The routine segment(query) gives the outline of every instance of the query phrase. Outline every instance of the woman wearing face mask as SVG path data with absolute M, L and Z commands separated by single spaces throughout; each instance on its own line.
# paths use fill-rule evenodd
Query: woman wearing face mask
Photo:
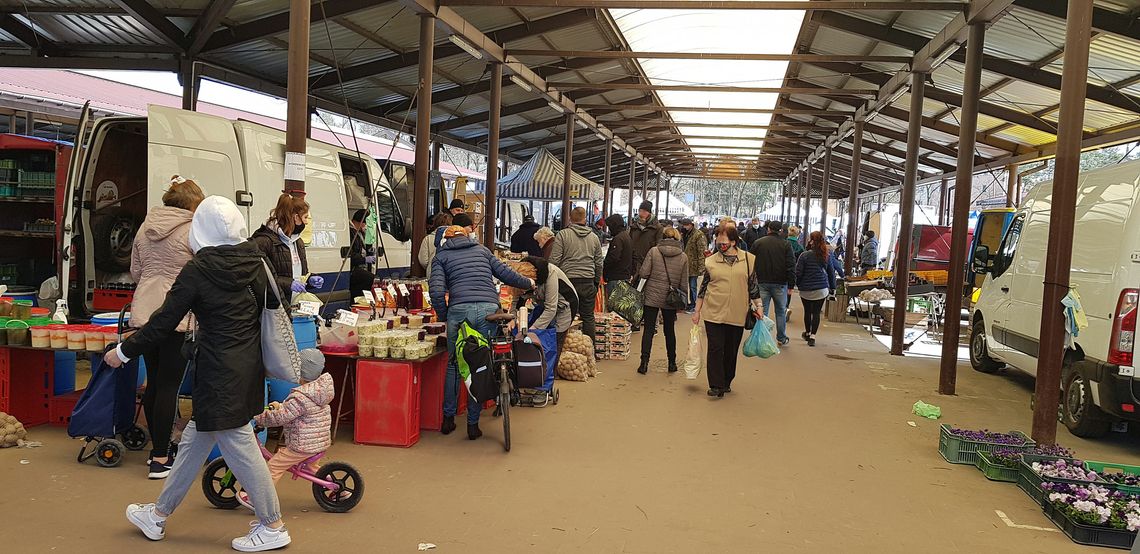
M 309 204 L 302 198 L 283 193 L 280 197 L 267 222 L 254 232 L 251 238 L 268 260 L 283 298 L 290 298 L 291 293 L 306 293 L 306 285 L 318 290 L 324 286 L 324 278 L 315 275 L 303 280 L 309 274 L 304 243 L 300 238 L 309 217 Z
M 755 262 L 753 256 L 737 247 L 739 237 L 736 225 L 732 221 L 722 224 L 716 235 L 714 254 L 705 259 L 705 268 L 697 303 L 692 319 L 694 326 L 704 319 L 707 342 L 707 373 L 709 385 L 708 395 L 720 398 L 731 391 L 731 385 L 736 373 L 738 355 L 748 310 L 758 311 L 758 307 L 749 302 L 749 280 L 751 268 Z

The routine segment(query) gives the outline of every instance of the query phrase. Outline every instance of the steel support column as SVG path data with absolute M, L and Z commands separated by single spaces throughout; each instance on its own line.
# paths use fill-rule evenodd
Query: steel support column
M 858 226 L 859 204 L 858 196 L 861 164 L 862 143 L 865 123 L 862 119 L 857 119 L 854 124 L 854 131 L 851 161 L 850 184 L 848 207 L 848 220 L 845 253 L 845 270 L 850 276 L 858 267 L 856 263 L 857 259 L 855 251 Z
M 196 111 L 198 96 L 200 88 L 201 79 L 196 70 L 196 63 L 192 60 L 188 59 L 184 59 L 181 64 L 181 69 L 179 77 L 182 87 L 182 110 Z
M 441 155 L 441 145 L 437 142 L 432 142 L 430 146 L 431 164 L 430 169 L 437 171 L 441 171 L 440 167 Z
M 603 195 L 600 217 L 603 221 L 610 214 L 612 205 L 611 198 L 611 189 L 612 167 L 611 169 L 613 145 L 612 138 L 606 140 L 606 150 L 604 158 Z
M 289 12 L 289 41 L 287 57 L 287 122 L 286 133 L 284 190 L 296 196 L 305 196 L 304 161 L 306 150 L 309 115 L 308 106 L 308 89 L 310 42 L 310 18 L 311 4 L 310 0 L 291 0 Z M 289 170 L 296 167 L 298 160 L 300 167 L 295 173 Z
M 563 229 L 568 228 L 570 223 L 571 198 L 570 193 L 570 184 L 572 171 L 575 125 L 575 117 L 573 112 L 565 115 L 565 132 L 566 132 L 563 163 L 564 167 L 561 196 L 562 226 Z
M 641 196 L 643 201 L 648 200 L 648 188 L 650 169 L 647 162 L 644 167 L 644 175 L 641 190 Z
M 490 91 L 487 154 L 487 175 L 485 188 L 484 209 L 484 229 L 483 233 L 484 245 L 493 250 L 495 242 L 496 230 L 496 214 L 498 205 L 497 190 L 497 184 L 499 169 L 499 151 L 500 119 L 502 96 L 503 64 L 496 62 L 492 62 L 490 69 L 491 86 Z
M 832 151 L 829 147 L 825 152 L 824 159 L 824 164 L 822 180 L 821 205 L 821 214 L 820 231 L 826 241 L 827 239 L 827 229 L 828 203 L 830 191 L 830 183 L 832 156 Z
M 665 214 L 666 220 L 670 218 L 669 212 L 671 193 L 670 195 L 671 187 L 671 178 L 666 179 L 666 184 L 665 191 L 666 195 L 665 208 Z
M 1048 255 L 1045 260 L 1039 355 L 1035 388 L 1035 406 L 1032 429 L 1032 438 L 1040 444 L 1054 444 L 1056 439 L 1058 402 L 1060 397 L 1062 369 L 1065 352 L 1065 324 L 1061 301 L 1069 292 L 1073 231 L 1086 93 L 1093 3 L 1089 1 L 1071 1 L 1067 9 L 1067 24 L 1061 89 L 1056 162 L 1049 224 Z
M 1016 205 L 1015 198 L 1015 193 L 1018 181 L 1018 172 L 1019 166 L 1016 164 L 1011 164 L 1006 167 L 1007 174 L 1006 191 L 1006 207 L 1013 207 Z
M 938 225 L 946 225 L 946 211 L 947 189 L 947 179 L 945 177 L 941 179 L 939 187 L 938 212 Z
M 412 275 L 417 276 L 425 276 L 425 269 L 418 262 L 420 245 L 426 232 L 428 201 L 428 182 L 430 162 L 433 61 L 434 51 L 435 20 L 433 16 L 421 13 L 419 35 L 419 84 L 417 96 L 417 117 L 414 166 L 415 164 L 412 209 Z
M 800 225 L 801 232 L 799 241 L 806 246 L 807 236 L 810 232 L 809 228 L 810 224 L 810 212 L 812 192 L 812 182 L 814 178 L 814 165 L 809 163 L 806 168 L 805 172 L 803 206 L 802 210 L 803 216 L 802 225 Z
M 920 142 L 925 79 L 927 74 L 923 72 L 913 72 L 910 91 L 911 99 L 906 157 L 904 168 L 904 180 L 900 202 L 900 225 L 897 252 L 894 271 L 895 285 L 895 307 L 893 315 L 892 336 L 890 354 L 898 356 L 903 355 L 903 346 L 907 310 L 909 267 L 909 259 L 915 202 L 915 192 L 918 170 L 918 159 Z
M 959 151 L 953 191 L 952 216 L 949 221 L 952 226 L 949 272 L 943 330 L 943 348 L 940 369 L 938 393 L 949 395 L 955 395 L 960 331 L 960 315 L 966 286 L 965 275 L 968 223 L 972 186 L 972 170 L 974 157 L 985 32 L 985 22 L 972 23 L 968 35 L 963 91 L 963 99 L 960 117 Z
M 634 194 L 637 165 L 635 156 L 630 158 L 629 182 L 628 187 L 627 210 L 627 228 L 632 226 L 633 216 L 634 211 L 633 206 L 633 196 Z
M 782 222 L 786 220 L 786 208 L 788 188 L 788 183 L 786 179 L 781 182 L 780 197 L 780 221 Z

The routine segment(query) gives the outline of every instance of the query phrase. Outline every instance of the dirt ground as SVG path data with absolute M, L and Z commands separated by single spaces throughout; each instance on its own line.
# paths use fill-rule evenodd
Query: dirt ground
M 351 426 L 344 426 L 329 458 L 352 462 L 365 475 L 366 495 L 361 505 L 349 514 L 327 514 L 315 505 L 308 485 L 283 479 L 278 491 L 295 552 L 343 551 L 412 552 L 421 543 L 434 543 L 438 552 L 1069 552 L 1094 549 L 1077 546 L 1059 532 L 1014 484 L 988 482 L 975 467 L 947 464 L 937 453 L 938 423 L 995 430 L 1030 429 L 1032 380 L 1021 374 L 982 375 L 961 364 L 956 398 L 936 395 L 938 360 L 933 357 L 889 357 L 879 342 L 857 325 L 824 323 L 817 348 L 809 348 L 798 339 L 799 321 L 791 323 L 792 345 L 770 360 L 743 358 L 733 392 L 721 400 L 707 398 L 704 375 L 694 382 L 665 372 L 664 343 L 659 333 L 651 372 L 645 376 L 635 373 L 636 361 L 601 363 L 601 376 L 586 383 L 559 382 L 560 405 L 512 412 L 513 452 L 503 453 L 499 421 L 484 413 L 484 438 L 470 443 L 465 436 L 428 433 L 411 449 L 352 445 Z M 150 552 L 228 551 L 230 539 L 244 533 L 251 514 L 211 508 L 196 485 L 169 523 L 166 540 L 151 545 L 122 515 L 127 502 L 153 502 L 163 483 L 145 480 L 144 453 L 131 453 L 122 467 L 107 469 L 74 461 L 78 445 L 59 428 L 37 427 L 30 438 L 45 442 L 44 448 L 0 450 L 0 502 L 7 552 L 104 552 L 140 548 Z M 1137 434 L 1116 434 L 1098 442 L 1076 439 L 1061 427 L 1060 442 L 1088 458 L 1137 464 Z M 920 399 L 942 406 L 944 418 L 936 423 L 910 414 L 911 404 Z M 677 330 L 683 357 L 689 326 L 686 320 Z

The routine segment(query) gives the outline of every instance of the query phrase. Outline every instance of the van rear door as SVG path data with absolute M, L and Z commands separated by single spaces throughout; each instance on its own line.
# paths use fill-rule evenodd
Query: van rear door
M 68 303 L 70 281 L 74 251 L 72 247 L 76 220 L 76 210 L 79 206 L 75 195 L 82 193 L 81 178 L 81 169 L 90 148 L 91 127 L 93 122 L 91 117 L 90 102 L 86 102 L 82 109 L 77 129 L 75 143 L 69 163 L 63 198 L 62 213 L 62 231 L 60 235 L 59 273 L 58 278 L 61 297 L 57 302 L 57 314 L 65 320 L 69 312 Z
M 148 149 L 147 156 L 149 189 L 147 194 L 149 206 L 160 205 L 162 196 L 171 177 L 175 175 L 194 180 L 207 196 L 220 195 L 235 201 L 243 211 L 248 211 L 248 203 L 242 201 L 240 193 L 246 190 L 241 155 L 233 122 L 221 117 L 151 104 L 148 108 Z

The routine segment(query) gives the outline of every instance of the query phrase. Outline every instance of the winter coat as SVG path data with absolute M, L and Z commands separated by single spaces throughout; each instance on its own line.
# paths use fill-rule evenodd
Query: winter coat
M 525 253 L 532 256 L 542 256 L 542 250 L 533 235 L 542 227 L 534 222 L 525 222 L 520 225 L 518 230 L 511 236 L 510 251 L 516 253 Z
M 643 223 L 639 219 L 635 219 L 629 230 L 632 247 L 632 267 L 631 272 L 640 268 L 650 249 L 657 245 L 663 237 L 663 230 L 657 219 L 651 217 L 648 221 Z
M 756 264 L 754 270 L 754 276 L 759 283 L 787 284 L 790 288 L 795 286 L 795 259 L 793 249 L 789 241 L 782 239 L 776 234 L 770 234 L 757 240 L 752 246 L 750 251 L 756 259 Z
M 572 223 L 556 235 L 549 262 L 559 267 L 570 279 L 575 280 L 579 279 L 596 281 L 601 279 L 604 259 L 600 241 L 590 228 L 584 225 Z
M 292 252 L 289 245 L 285 243 L 281 233 L 267 225 L 262 225 L 250 238 L 258 247 L 269 262 L 270 268 L 275 276 L 275 281 L 284 299 L 291 299 L 291 286 L 294 280 L 303 280 L 302 276 L 309 273 L 304 244 L 298 237 L 294 242 L 301 265 L 301 275 L 293 276 L 293 267 Z
M 267 287 L 272 286 L 264 269 L 264 258 L 257 244 L 249 241 L 234 245 L 211 246 L 200 249 L 177 277 L 161 307 L 152 314 L 148 323 L 121 344 L 122 355 L 133 358 L 156 347 L 176 328 L 189 311 L 193 311 L 198 327 L 193 394 L 194 402 L 193 418 L 199 431 L 216 431 L 236 428 L 246 424 L 264 409 L 264 368 L 261 355 L 261 313 L 266 301 L 271 308 L 278 307 L 277 299 Z
M 153 312 L 160 307 L 177 276 L 194 255 L 189 244 L 189 233 L 193 212 L 176 207 L 161 206 L 151 209 L 136 235 L 131 254 L 131 274 L 137 285 L 132 301 L 129 326 L 133 328 L 141 328 L 148 322 Z M 176 331 L 185 332 L 188 328 L 188 318 L 184 318 L 176 327 Z
M 542 306 L 543 311 L 530 327 L 536 329 L 546 329 L 552 327 L 559 333 L 567 332 L 572 323 L 576 311 L 572 305 L 571 300 L 575 303 L 579 302 L 574 286 L 564 272 L 554 264 L 548 264 L 548 273 L 546 282 L 541 284 L 537 287 L 535 297 L 536 303 Z
M 603 265 L 603 276 L 606 282 L 629 281 L 633 272 L 632 257 L 632 244 L 629 232 L 626 228 L 620 215 L 614 214 L 606 218 L 606 224 L 612 236 Z
M 708 242 L 704 233 L 696 229 L 688 233 L 685 245 L 685 251 L 688 261 L 688 276 L 699 276 L 704 272 L 705 262 L 705 253 L 707 249 Z
M 359 231 L 354 228 L 350 228 L 350 269 L 367 268 L 367 247 L 365 243 L 366 236 L 364 231 Z
M 878 250 L 879 246 L 879 242 L 877 238 L 869 238 L 864 244 L 860 252 L 859 259 L 861 266 L 866 267 L 874 267 L 878 265 L 879 259 L 879 255 Z
M 689 295 L 689 263 L 679 240 L 673 239 L 663 239 L 659 245 L 650 250 L 639 272 L 639 276 L 646 279 L 646 283 L 642 290 L 644 297 L 644 306 L 666 309 L 666 297 L 670 288 L 679 288 L 683 293 L 687 304 Z
M 792 249 L 793 257 L 796 259 L 804 252 L 805 248 L 801 241 L 800 237 L 792 237 L 790 236 L 785 239 L 789 242 Z
M 421 243 L 418 255 L 418 260 L 422 266 L 426 267 L 426 277 L 430 279 L 431 275 L 432 262 L 437 252 L 435 244 L 435 232 L 426 235 Z
M 706 268 L 699 295 L 703 300 L 701 311 L 701 319 L 706 322 L 725 324 L 740 327 L 745 327 L 747 314 L 750 308 L 748 276 L 751 271 L 749 267 L 755 264 L 755 260 L 750 253 L 740 250 L 735 263 L 729 264 L 724 255 L 720 253 L 715 254 L 706 259 Z
M 829 263 L 831 267 L 835 272 L 837 276 L 841 279 L 845 277 L 845 271 L 843 267 L 843 261 L 841 260 L 837 251 L 834 251 L 829 257 Z
M 331 445 L 331 428 L 332 422 L 330 404 L 335 394 L 333 377 L 328 373 L 322 373 L 317 379 L 294 388 L 278 409 L 266 410 L 254 418 L 256 423 L 264 427 L 283 427 L 283 435 L 287 446 L 293 451 L 306 454 L 313 454 L 327 450 Z
M 445 241 L 433 260 L 429 288 L 431 303 L 441 321 L 446 321 L 449 306 L 467 303 L 485 302 L 499 304 L 499 293 L 492 277 L 497 278 L 508 285 L 525 290 L 530 288 L 531 284 L 529 279 L 520 275 L 500 260 L 488 249 L 467 236 L 456 236 Z
M 752 244 L 766 235 L 767 233 L 766 229 L 761 227 L 753 227 L 749 226 L 742 236 L 742 239 L 746 246 L 746 247 L 750 249 Z
M 829 260 L 822 259 L 813 251 L 808 250 L 801 254 L 797 260 L 795 270 L 797 287 L 802 291 L 808 291 L 828 289 L 832 291 L 836 290 L 836 274 Z

